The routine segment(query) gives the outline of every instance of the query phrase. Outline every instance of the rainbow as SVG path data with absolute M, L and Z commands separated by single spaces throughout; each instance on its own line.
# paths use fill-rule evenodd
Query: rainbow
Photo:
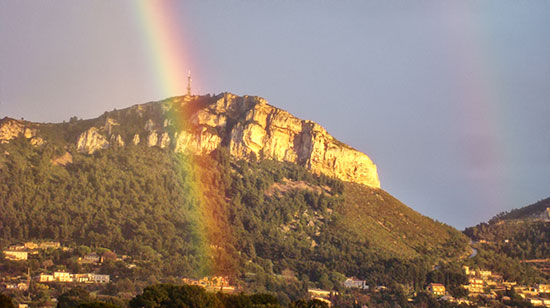
M 232 243 L 231 231 L 228 225 L 226 204 L 224 197 L 223 187 L 218 185 L 213 172 L 200 157 L 186 154 L 174 153 L 174 168 L 180 171 L 182 181 L 188 189 L 184 191 L 186 203 L 181 205 L 187 207 L 186 211 L 190 213 L 188 219 L 192 229 L 190 239 L 195 249 L 193 255 L 201 266 L 195 269 L 194 278 L 201 278 L 208 275 L 220 275 L 231 276 L 234 266 L 230 266 L 233 258 L 227 255 L 224 250 L 224 243 Z M 190 56 L 185 47 L 185 28 L 184 23 L 176 13 L 180 10 L 176 1 L 144 1 L 137 1 L 136 13 L 138 17 L 136 21 L 144 34 L 144 44 L 149 54 L 151 74 L 155 76 L 157 93 L 161 97 L 172 97 L 173 104 L 178 104 L 179 108 L 174 108 L 165 116 L 175 128 L 175 132 L 186 129 L 189 125 L 188 121 L 190 114 L 177 101 L 185 100 L 190 102 L 197 97 L 174 97 L 186 93 L 187 81 L 187 73 L 190 68 Z
M 466 2 L 457 2 L 452 4 L 456 16 L 443 22 L 445 35 L 455 38 L 447 56 L 449 61 L 457 66 L 453 68 L 454 80 L 461 90 L 460 102 L 456 106 L 457 116 L 462 120 L 463 146 L 457 150 L 464 159 L 467 174 L 472 180 L 470 190 L 482 196 L 486 207 L 482 212 L 483 216 L 492 215 L 503 207 L 507 198 L 506 194 L 513 190 L 503 179 L 503 173 L 513 149 L 500 138 L 505 127 L 499 120 L 504 118 L 499 112 L 498 102 L 504 99 L 499 88 L 495 59 L 491 55 L 484 33 L 483 22 L 474 18 L 472 3 Z M 144 34 L 144 42 L 149 53 L 151 71 L 156 80 L 159 97 L 173 97 L 186 92 L 187 80 L 187 72 L 191 66 L 191 57 L 186 47 L 184 22 L 176 13 L 181 10 L 176 1 L 144 1 L 137 1 L 137 20 Z M 194 185 L 190 193 L 196 196 L 192 209 L 193 239 L 203 260 L 204 267 L 201 272 L 216 271 L 220 258 L 218 244 L 221 239 L 227 239 L 228 232 L 219 228 L 220 223 L 226 220 L 223 203 L 213 196 L 220 195 L 215 191 L 206 191 L 205 187 L 212 187 L 212 179 L 210 175 L 205 175 L 199 158 L 181 156 L 177 167 L 191 171 L 185 181 L 191 181 Z M 170 119 L 180 129 L 186 126 L 187 113 L 169 114 Z M 448 9 L 448 5 L 443 5 L 443 9 Z
M 186 36 L 184 31 L 185 27 L 182 20 L 175 14 L 178 10 L 176 2 L 170 1 L 136 1 L 137 5 L 137 22 L 144 34 L 144 42 L 150 60 L 150 68 L 152 76 L 156 76 L 156 87 L 162 97 L 171 97 L 185 92 L 185 88 L 187 84 L 187 72 L 190 68 L 190 56 L 186 51 L 184 39 Z
M 447 61 L 452 64 L 454 76 L 450 76 L 460 90 L 459 99 L 456 108 L 457 116 L 462 124 L 459 128 L 462 134 L 462 147 L 458 150 L 467 169 L 466 174 L 472 181 L 469 190 L 480 196 L 484 203 L 480 209 L 480 213 L 484 220 L 503 210 L 503 206 L 508 205 L 509 195 L 514 189 L 505 178 L 513 176 L 508 167 L 512 161 L 511 157 L 516 150 L 501 137 L 506 135 L 507 124 L 503 123 L 505 118 L 501 104 L 507 99 L 503 96 L 504 89 L 499 83 L 498 77 L 499 65 L 497 57 L 498 50 L 492 50 L 490 32 L 488 28 L 489 16 L 482 16 L 475 10 L 478 3 L 464 2 L 453 2 L 452 6 L 454 18 L 447 18 L 442 24 L 446 27 L 443 31 L 446 37 L 452 38 Z M 443 5 L 445 10 L 449 9 L 448 5 Z M 441 14 L 448 17 L 450 14 Z

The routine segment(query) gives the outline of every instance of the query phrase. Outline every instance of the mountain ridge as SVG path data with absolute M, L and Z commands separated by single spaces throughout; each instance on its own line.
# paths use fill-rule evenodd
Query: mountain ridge
M 215 96 L 179 96 L 159 101 L 136 105 L 124 109 L 107 112 L 99 117 L 81 122 L 78 130 L 71 133 L 67 141 L 76 142 L 78 152 L 91 154 L 106 147 L 145 144 L 149 146 L 168 147 L 177 153 L 190 152 L 196 154 L 208 154 L 220 146 L 228 147 L 231 155 L 237 158 L 248 158 L 252 156 L 296 163 L 317 174 L 323 174 L 344 180 L 378 188 L 380 184 L 376 166 L 368 156 L 335 139 L 320 125 L 312 121 L 299 119 L 286 111 L 268 104 L 265 99 L 255 96 L 239 96 L 229 93 L 225 93 Z M 38 131 L 47 126 L 63 125 L 70 128 L 71 123 L 45 124 L 28 122 L 4 118 L 0 124 L 0 142 L 6 142 L 21 134 L 37 145 L 41 145 L 47 138 L 38 135 Z M 124 120 L 130 117 L 140 118 L 139 122 L 130 124 Z M 75 133 L 79 135 L 76 140 L 72 139 Z
M 506 212 L 499 213 L 488 221 L 465 229 L 464 233 L 474 240 L 486 243 L 494 250 L 503 253 L 507 256 L 524 260 L 533 259 L 543 259 L 550 258 L 550 198 L 546 198 L 532 204 Z

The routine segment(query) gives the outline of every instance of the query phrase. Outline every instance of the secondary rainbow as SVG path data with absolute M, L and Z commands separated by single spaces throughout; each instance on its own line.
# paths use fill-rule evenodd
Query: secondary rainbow
M 513 175 L 509 166 L 512 156 L 517 149 L 504 141 L 503 136 L 506 136 L 508 127 L 504 122 L 503 106 L 506 99 L 503 94 L 505 89 L 499 82 L 498 74 L 499 70 L 498 53 L 490 43 L 491 39 L 488 27 L 491 21 L 489 16 L 480 16 L 480 12 L 476 12 L 479 3 L 457 2 L 453 6 L 455 18 L 449 18 L 443 22 L 446 27 L 443 31 L 447 38 L 455 38 L 449 43 L 448 55 L 454 75 L 449 77 L 455 82 L 460 94 L 459 104 L 456 109 L 456 115 L 461 121 L 463 125 L 459 128 L 463 137 L 462 148 L 457 150 L 462 152 L 463 162 L 466 167 L 467 176 L 472 179 L 470 190 L 481 196 L 485 203 L 481 205 L 480 217 L 489 218 L 497 211 L 501 211 L 515 188 L 511 186 L 509 180 Z M 441 14 L 442 17 L 450 14 Z

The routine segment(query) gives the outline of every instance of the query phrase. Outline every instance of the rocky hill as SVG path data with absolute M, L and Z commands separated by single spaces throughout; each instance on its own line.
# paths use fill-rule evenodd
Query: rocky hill
M 493 221 L 511 220 L 520 219 L 535 220 L 539 220 L 550 221 L 550 198 L 546 198 L 535 203 L 518 209 L 514 209 L 508 212 L 501 213 L 493 218 Z
M 229 93 L 212 97 L 177 97 L 158 102 L 134 106 L 123 110 L 110 112 L 97 119 L 87 121 L 76 128 L 69 126 L 71 133 L 65 141 L 74 144 L 79 152 L 90 154 L 108 147 L 144 144 L 150 147 L 168 148 L 177 153 L 208 154 L 220 146 L 227 147 L 234 158 L 244 158 L 255 157 L 295 163 L 305 167 L 315 173 L 333 176 L 344 181 L 354 182 L 377 188 L 380 187 L 376 166 L 368 156 L 336 140 L 321 126 L 311 121 L 299 119 L 285 111 L 269 105 L 263 98 L 247 96 L 239 97 Z M 25 136 L 33 145 L 39 145 L 48 140 L 41 131 L 44 125 L 5 118 L 0 123 L 0 142 L 6 142 L 20 135 Z M 82 130 L 75 139 L 73 133 Z M 68 126 L 60 124 L 60 128 L 64 129 Z
M 465 233 L 473 239 L 489 243 L 494 249 L 511 257 L 522 259 L 543 259 L 550 258 L 550 197 L 527 206 L 498 214 L 486 223 L 482 223 L 466 229 Z
M 137 265 L 133 270 L 124 270 L 126 276 L 147 281 L 168 277 L 201 277 L 207 274 L 225 274 L 236 280 L 271 290 L 287 288 L 290 293 L 303 289 L 303 283 L 329 288 L 340 283 L 344 276 L 356 276 L 375 284 L 395 281 L 422 289 L 433 265 L 440 261 L 456 259 L 467 254 L 467 240 L 460 232 L 414 211 L 380 188 L 376 167 L 367 156 L 336 140 L 317 124 L 297 118 L 257 97 L 226 95 L 177 97 L 107 112 L 95 119 L 81 120 L 74 118 L 65 123 L 33 123 L 5 118 L 0 123 L 0 246 L 35 239 L 57 240 L 69 246 L 104 247 L 132 257 Z

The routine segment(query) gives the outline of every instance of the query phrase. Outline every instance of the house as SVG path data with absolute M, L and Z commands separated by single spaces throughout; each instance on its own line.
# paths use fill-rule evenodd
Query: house
M 16 251 L 20 251 L 25 250 L 25 246 L 23 245 L 12 245 L 8 247 L 8 250 Z
M 5 289 L 14 290 L 27 291 L 29 286 L 28 283 L 22 282 L 18 282 L 20 283 L 5 283 L 4 285 Z
M 541 293 L 550 293 L 550 284 L 538 284 L 537 287 L 538 292 Z
M 223 293 L 232 294 L 236 292 L 236 287 L 232 286 L 224 286 L 220 287 L 219 291 Z
M 73 276 L 71 273 L 63 272 L 54 272 L 54 274 L 53 275 L 55 280 L 61 282 L 72 282 L 73 280 Z
M 55 281 L 55 279 L 53 275 L 45 274 L 41 273 L 38 279 L 40 283 L 41 282 L 50 282 Z
M 496 294 L 493 292 L 489 293 L 485 293 L 479 294 L 479 297 L 483 298 L 487 300 L 492 300 L 496 298 Z
M 42 249 L 50 249 L 48 248 L 56 249 L 60 248 L 60 243 L 58 242 L 43 242 L 39 244 L 39 248 Z
M 490 279 L 496 282 L 503 282 L 503 277 L 502 275 L 492 274 L 490 277 Z
M 80 260 L 81 263 L 101 263 L 102 261 L 102 259 L 98 254 L 94 253 L 90 253 L 92 254 L 88 254 L 82 257 Z
M 453 301 L 458 304 L 462 304 L 471 305 L 472 303 L 471 301 L 463 298 L 458 298 Z
M 32 242 L 28 242 L 24 243 L 24 245 L 25 249 L 32 250 L 37 249 L 38 247 L 38 245 L 36 243 Z
M 200 281 L 196 279 L 188 278 L 182 278 L 182 282 L 185 284 L 192 285 L 200 285 Z
M 492 274 L 492 272 L 487 270 L 479 270 L 478 272 L 479 276 L 480 276 L 485 279 L 491 276 Z
M 19 261 L 20 260 L 27 260 L 28 258 L 28 252 L 24 251 L 10 250 L 4 250 L 3 253 L 6 259 L 11 260 Z
M 538 298 L 528 298 L 528 301 L 534 306 L 542 306 L 543 304 L 543 303 L 542 299 Z
M 317 298 L 326 298 L 330 297 L 331 293 L 331 291 L 324 290 L 320 289 L 308 289 L 308 292 L 312 297 Z
M 427 287 L 427 291 L 431 294 L 435 296 L 441 296 L 445 295 L 445 287 L 443 284 L 437 283 L 430 283 Z
M 503 280 L 502 285 L 505 286 L 506 290 L 511 290 L 516 284 L 517 286 L 517 282 L 513 281 L 515 282 L 504 281 Z
M 95 283 L 109 283 L 110 279 L 110 277 L 109 275 L 91 274 L 89 276 L 89 280 L 90 280 Z
M 514 287 L 514 291 L 519 294 L 524 294 L 532 297 L 540 295 L 539 294 L 538 289 L 534 287 L 524 286 L 516 286 L 518 287 Z
M 470 278 L 469 279 L 469 284 L 463 287 L 469 291 L 469 293 L 483 293 L 484 283 L 485 282 L 481 279 L 473 277 L 472 277 Z
M 210 279 L 210 285 L 216 287 L 218 287 L 229 286 L 228 278 L 226 277 L 219 276 L 215 276 Z
M 86 283 L 90 281 L 90 274 L 74 274 L 73 279 L 74 282 L 82 283 Z
M 18 289 L 22 291 L 27 291 L 29 287 L 29 284 L 27 283 L 21 282 L 17 284 L 17 289 Z
M 368 289 L 368 286 L 364 280 L 359 280 L 352 278 L 347 278 L 343 283 L 344 287 L 349 288 Z

